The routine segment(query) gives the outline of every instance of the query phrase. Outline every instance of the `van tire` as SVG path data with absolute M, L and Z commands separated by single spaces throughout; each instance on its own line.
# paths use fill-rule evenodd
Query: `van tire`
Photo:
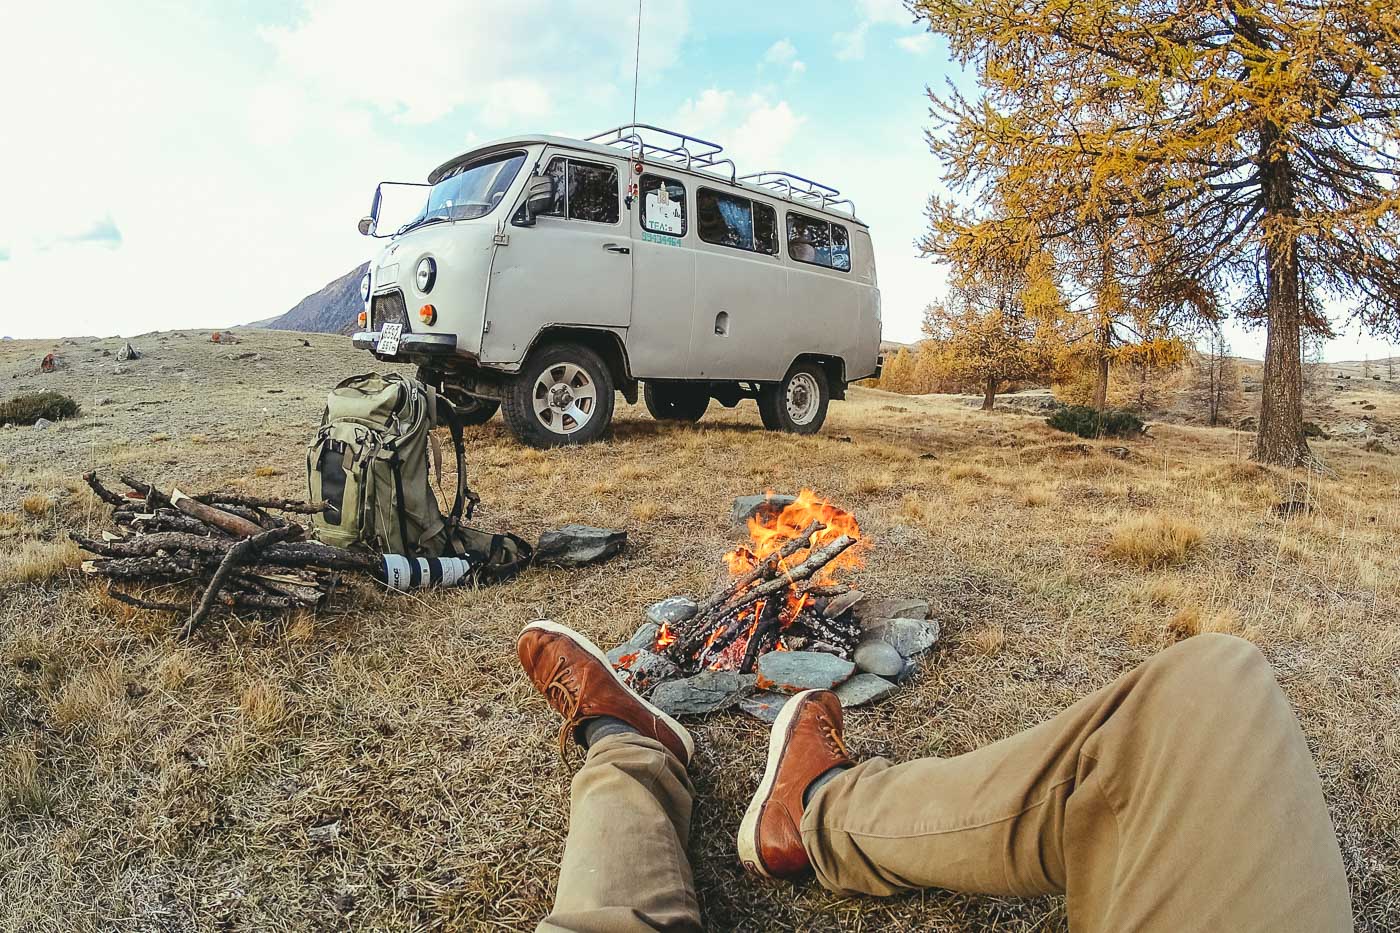
M 613 413 L 616 387 L 610 370 L 596 351 L 580 344 L 560 343 L 540 348 L 530 354 L 520 371 L 508 383 L 502 410 L 506 424 L 516 437 L 530 446 L 547 448 L 589 443 L 599 439 L 609 427 Z M 577 419 L 569 410 L 588 414 L 579 427 Z M 588 407 L 576 403 L 588 399 Z
M 763 425 L 767 430 L 806 435 L 817 433 L 824 423 L 830 399 L 830 391 L 827 373 L 821 365 L 811 362 L 797 362 L 780 383 L 761 385 L 757 401 Z
M 657 421 L 667 421 L 698 422 L 708 407 L 711 398 L 707 391 L 683 384 L 654 383 L 649 381 L 644 386 L 644 403 L 649 412 Z

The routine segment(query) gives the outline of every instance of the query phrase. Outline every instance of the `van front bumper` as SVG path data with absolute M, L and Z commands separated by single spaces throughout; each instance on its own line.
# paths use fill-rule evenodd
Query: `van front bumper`
M 430 334 L 404 333 L 401 337 L 397 356 L 446 355 L 456 354 L 457 336 L 449 334 Z M 381 335 L 381 331 L 365 331 L 353 334 L 352 343 L 355 348 L 378 352 L 378 345 Z

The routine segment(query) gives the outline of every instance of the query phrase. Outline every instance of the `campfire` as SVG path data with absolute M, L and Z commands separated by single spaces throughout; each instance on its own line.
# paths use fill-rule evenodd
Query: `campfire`
M 858 567 L 860 532 L 854 516 L 804 489 L 797 500 L 779 509 L 761 509 L 748 520 L 749 542 L 724 555 L 730 579 L 688 621 L 661 625 L 654 650 L 665 653 L 685 675 L 705 670 L 733 670 L 750 674 L 758 657 L 770 651 L 815 650 L 850 658 L 861 631 L 847 612 L 849 601 L 840 599 L 852 589 L 834 578 L 836 570 Z M 839 602 L 837 612 L 826 611 Z
M 632 638 L 608 653 L 616 670 L 657 705 L 674 714 L 706 714 L 737 704 L 754 715 L 770 719 L 787 694 L 811 687 L 834 688 L 854 705 L 884 696 L 914 668 L 911 659 L 938 640 L 938 623 L 925 621 L 929 605 L 921 600 L 866 597 L 843 578 L 862 566 L 862 554 L 869 546 L 853 514 L 805 489 L 797 496 L 743 497 L 736 501 L 736 518 L 746 514 L 747 540 L 724 555 L 724 574 L 718 589 L 701 603 L 679 595 L 656 604 L 647 611 L 648 620 Z

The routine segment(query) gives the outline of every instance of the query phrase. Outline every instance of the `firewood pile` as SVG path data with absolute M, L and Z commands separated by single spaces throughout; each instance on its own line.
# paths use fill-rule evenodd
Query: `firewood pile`
M 316 514 L 324 505 L 285 499 L 256 498 L 223 491 L 188 496 L 176 487 L 167 493 L 146 482 L 127 476 L 120 477 L 128 491 L 118 493 L 104 486 L 93 471 L 83 476 L 96 495 L 112 508 L 111 518 L 118 532 L 104 531 L 98 540 L 74 532 L 69 536 L 84 550 L 97 556 L 83 564 L 84 572 L 108 579 L 111 597 L 138 608 L 184 614 L 182 634 L 189 637 L 214 611 L 284 610 L 319 607 L 338 584 L 342 572 L 378 573 L 383 560 L 377 555 L 344 550 L 310 540 L 310 527 L 288 516 Z

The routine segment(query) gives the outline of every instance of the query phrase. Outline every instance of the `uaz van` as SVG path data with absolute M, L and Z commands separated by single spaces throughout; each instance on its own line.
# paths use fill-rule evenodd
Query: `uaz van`
M 765 428 L 805 434 L 820 430 L 831 398 L 843 399 L 848 383 L 877 374 L 881 324 L 879 296 L 870 233 L 838 190 L 786 172 L 739 176 L 720 146 L 680 133 L 636 123 L 584 140 L 527 135 L 486 144 L 441 165 L 429 175 L 425 202 L 416 217 L 388 235 L 377 230 L 385 182 L 377 187 L 370 215 L 359 222 L 362 234 L 390 237 L 360 284 L 365 307 L 353 344 L 387 361 L 418 363 L 420 375 L 458 403 L 469 423 L 483 423 L 500 408 L 510 429 L 526 443 L 544 447 L 592 441 L 608 429 L 617 390 L 634 404 L 641 384 L 647 408 L 658 419 L 697 421 L 713 399 L 728 408 L 755 397 Z

